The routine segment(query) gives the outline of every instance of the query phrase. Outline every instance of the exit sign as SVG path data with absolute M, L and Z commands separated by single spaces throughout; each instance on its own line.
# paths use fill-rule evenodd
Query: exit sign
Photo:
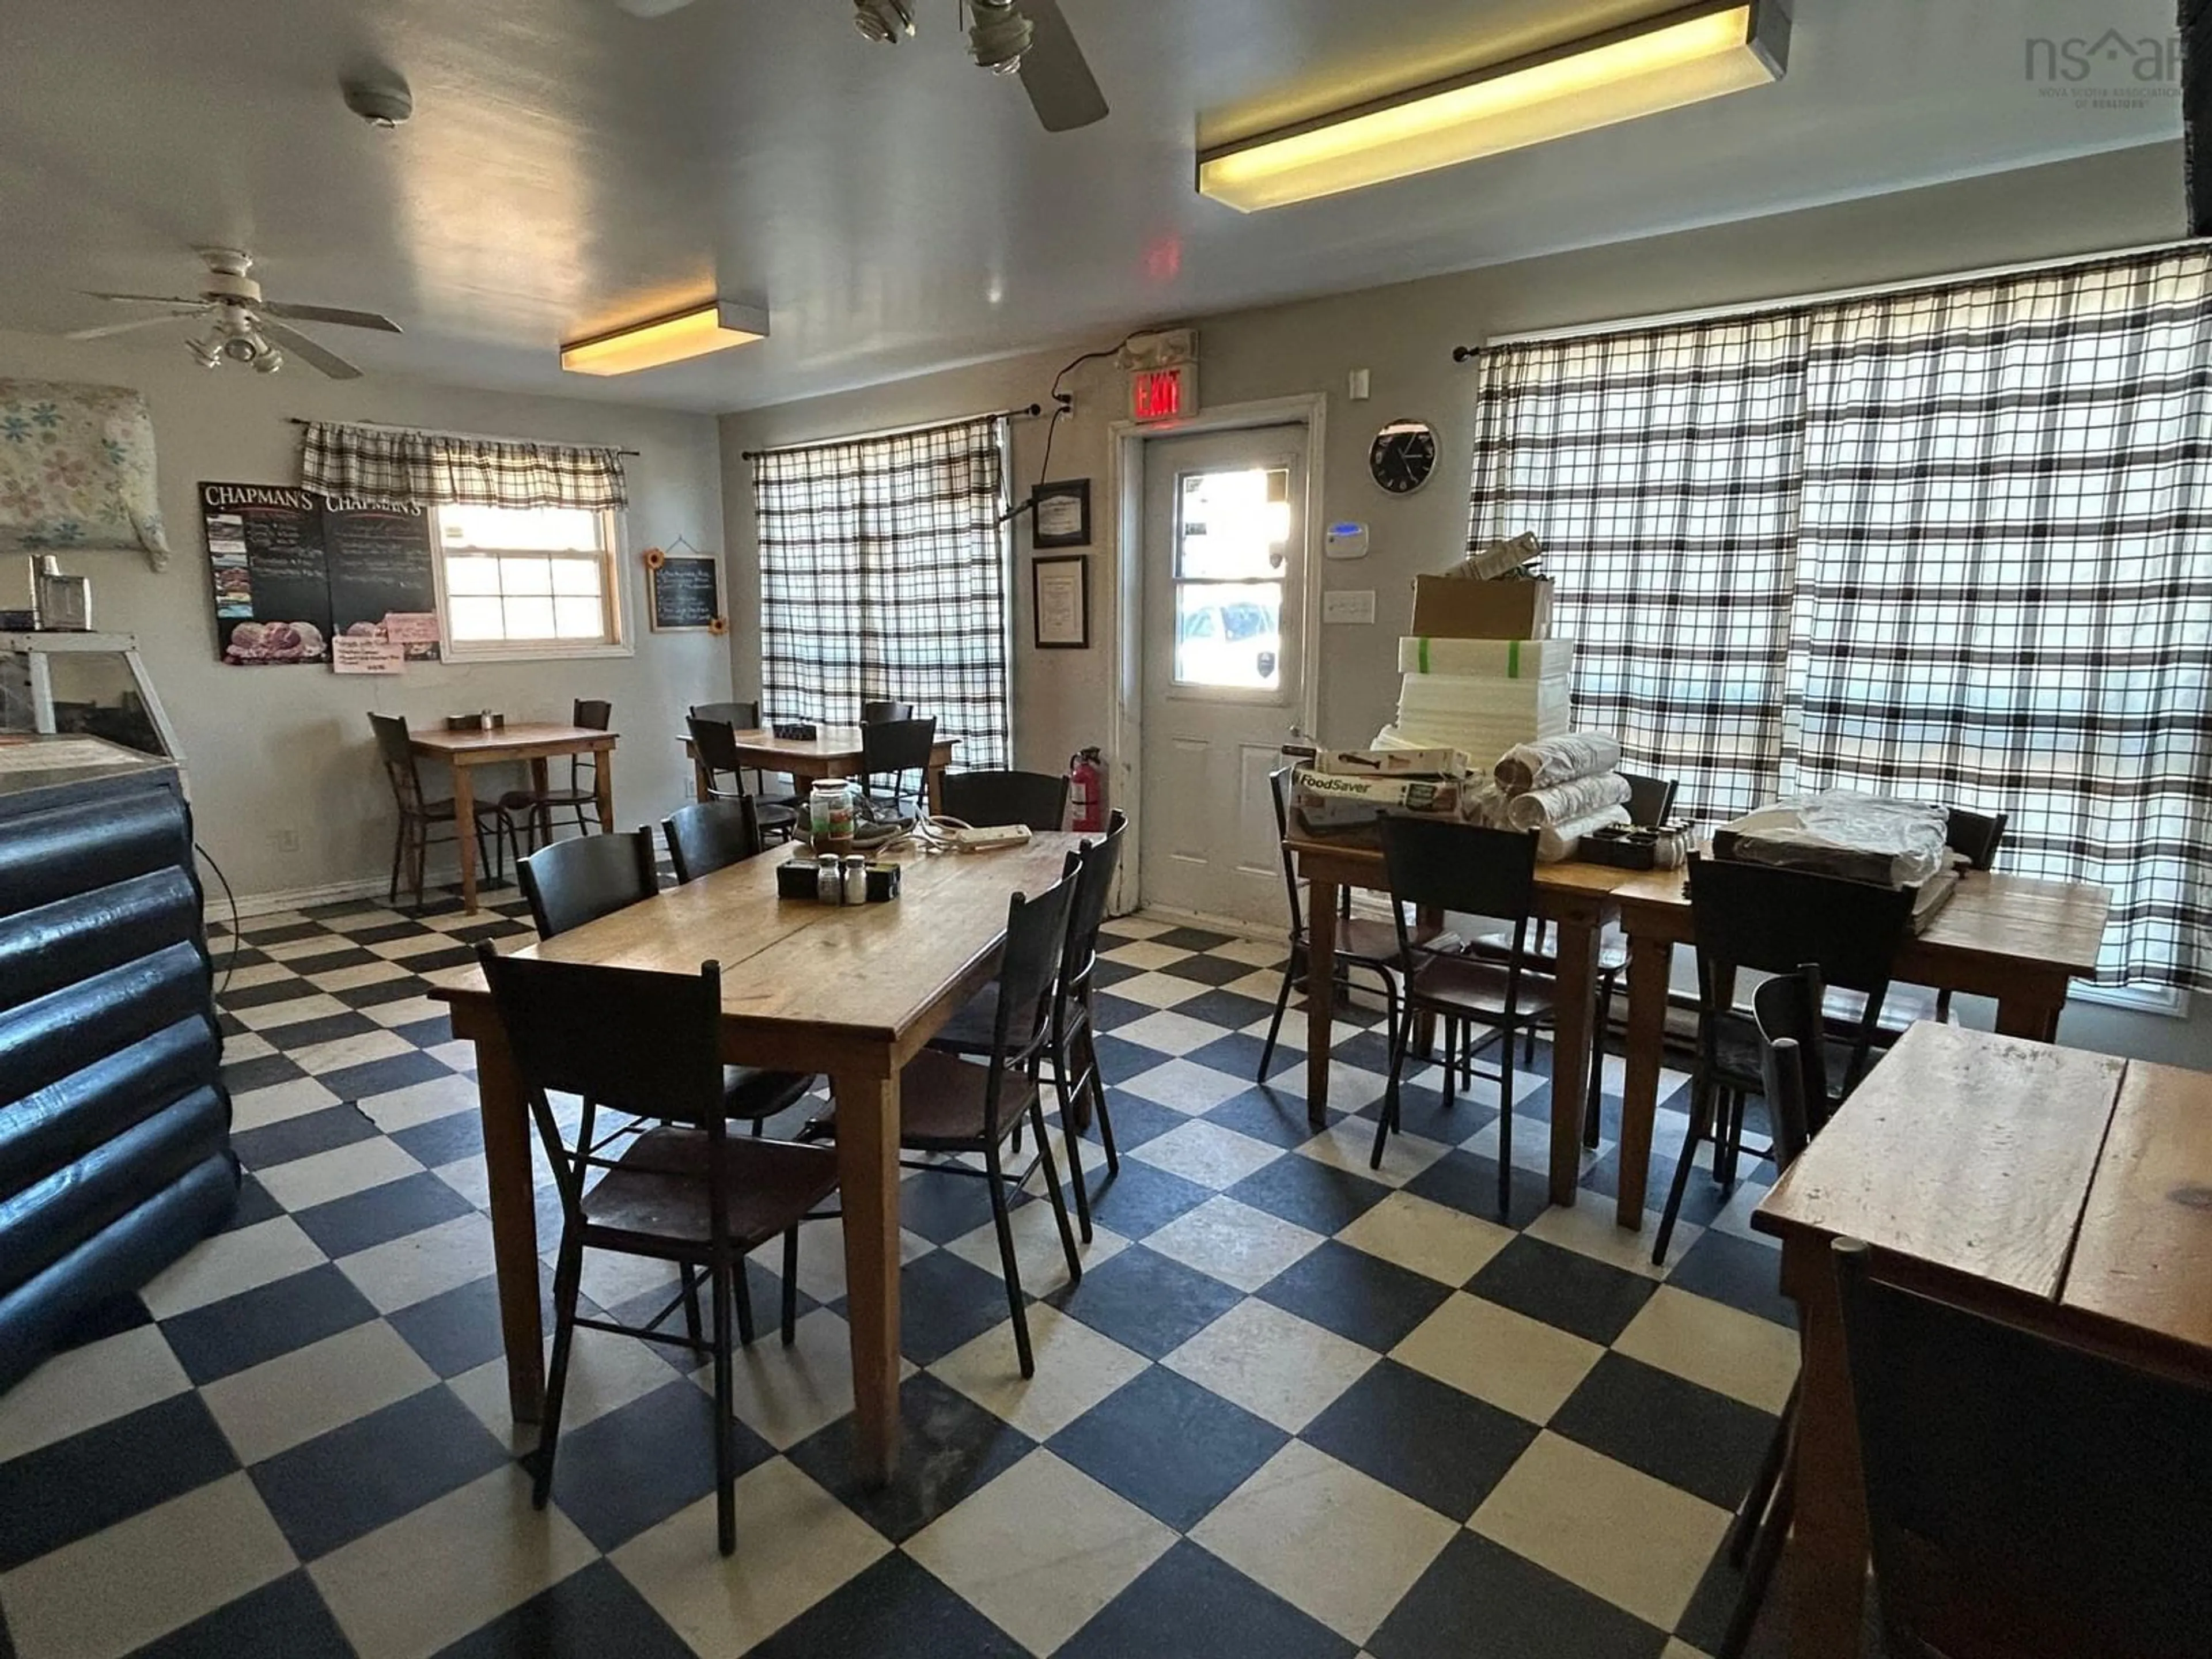
M 1158 422 L 1186 417 L 1198 410 L 1196 363 L 1187 362 L 1161 367 L 1139 368 L 1129 374 L 1131 419 L 1139 422 Z

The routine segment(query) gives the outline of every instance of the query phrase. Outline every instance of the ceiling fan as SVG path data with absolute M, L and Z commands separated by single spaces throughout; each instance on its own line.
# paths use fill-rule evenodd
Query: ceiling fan
M 1044 128 L 1055 132 L 1078 129 L 1106 118 L 1109 107 L 1056 0 L 961 0 L 969 21 L 970 54 L 978 65 L 1001 75 L 1018 74 Z M 854 26 L 869 40 L 890 46 L 916 33 L 916 0 L 853 0 Z M 643 18 L 661 15 L 691 3 L 691 0 L 615 0 L 623 9 Z
M 259 284 L 249 275 L 254 261 L 245 251 L 229 248 L 202 247 L 195 250 L 209 268 L 205 283 L 197 298 L 87 292 L 88 296 L 121 303 L 162 307 L 161 315 L 70 332 L 72 341 L 100 338 L 188 317 L 210 317 L 210 327 L 186 342 L 192 356 L 208 368 L 218 368 L 226 362 L 250 364 L 258 373 L 275 373 L 294 356 L 334 380 L 359 378 L 361 369 L 277 319 L 401 333 L 399 325 L 379 313 L 264 301 Z

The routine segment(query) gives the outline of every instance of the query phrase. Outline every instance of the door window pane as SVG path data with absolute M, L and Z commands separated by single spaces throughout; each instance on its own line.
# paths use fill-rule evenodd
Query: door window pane
M 1261 580 L 1280 575 L 1287 557 L 1291 524 L 1288 469 L 1274 468 L 1187 474 L 1180 480 L 1176 576 L 1180 580 Z
M 1280 685 L 1280 626 L 1283 590 L 1281 582 L 1224 583 L 1186 582 L 1176 586 L 1177 631 L 1174 678 L 1178 684 L 1271 690 Z

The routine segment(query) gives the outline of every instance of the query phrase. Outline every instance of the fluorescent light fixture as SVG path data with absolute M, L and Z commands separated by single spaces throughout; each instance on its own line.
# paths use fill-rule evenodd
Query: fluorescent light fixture
M 1786 63 L 1789 16 L 1774 0 L 1723 0 L 1678 8 L 1644 21 L 1201 152 L 1197 173 L 1200 192 L 1248 212 L 1358 189 L 1669 109 L 1781 79 Z
M 769 314 L 765 309 L 718 298 L 680 313 L 562 346 L 560 364 L 564 370 L 597 375 L 617 375 L 651 368 L 763 339 L 769 334 Z

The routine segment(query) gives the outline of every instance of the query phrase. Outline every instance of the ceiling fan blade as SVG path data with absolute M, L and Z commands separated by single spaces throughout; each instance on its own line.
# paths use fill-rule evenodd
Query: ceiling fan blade
M 400 325 L 380 313 L 314 306 L 263 301 L 255 308 L 261 315 L 372 330 L 396 334 L 404 332 Z
M 1046 131 L 1057 132 L 1078 129 L 1104 118 L 1109 112 L 1106 100 L 1061 10 L 1058 0 L 1020 0 L 1021 9 L 1033 25 L 1033 41 L 1023 58 L 1018 75 Z
M 79 291 L 87 296 L 117 302 L 156 304 L 167 306 L 198 308 L 209 303 L 204 299 L 190 296 L 156 296 L 94 291 Z
M 73 341 L 89 341 L 170 323 L 179 319 L 198 315 L 210 308 L 204 306 L 187 306 L 175 308 L 165 314 L 144 317 L 121 323 L 70 331 L 63 337 Z
M 348 380 L 362 377 L 361 369 L 293 329 L 264 317 L 259 323 L 263 333 L 290 356 L 296 356 L 331 379 Z

